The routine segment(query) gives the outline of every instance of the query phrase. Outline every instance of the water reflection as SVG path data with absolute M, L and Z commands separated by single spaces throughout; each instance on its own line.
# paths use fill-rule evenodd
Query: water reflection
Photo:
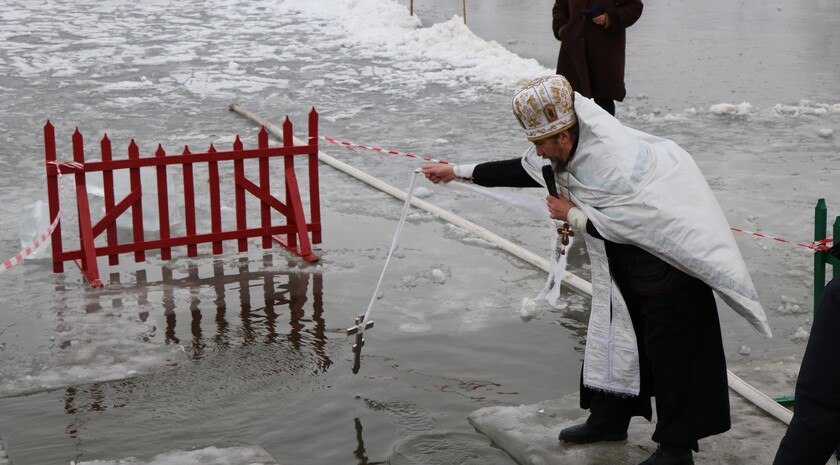
M 315 375 L 325 372 L 333 363 L 329 355 L 323 308 L 323 275 L 319 272 L 278 270 L 272 266 L 272 257 L 268 254 L 257 267 L 258 271 L 251 271 L 252 260 L 240 259 L 233 266 L 220 260 L 201 266 L 191 263 L 183 268 L 163 267 L 159 271 L 161 277 L 149 280 L 147 275 L 159 270 L 138 270 L 130 274 L 112 274 L 110 284 L 105 290 L 88 293 L 85 308 L 86 313 L 105 311 L 117 314 L 138 311 L 137 318 L 153 326 L 145 341 L 180 346 L 191 361 L 198 362 L 207 359 L 209 364 L 232 363 L 258 370 L 266 376 L 279 373 Z M 101 383 L 65 388 L 65 414 L 74 415 L 84 411 L 101 412 L 108 408 L 102 401 L 102 387 L 106 386 L 119 399 L 118 393 L 131 391 L 135 383 L 134 379 L 116 382 Z M 263 346 L 272 346 L 267 352 Z M 161 329 L 156 321 L 165 325 Z
M 220 260 L 214 263 L 212 277 L 201 278 L 198 266 L 192 265 L 181 271 L 183 276 L 175 277 L 172 268 L 163 268 L 161 284 L 146 285 L 145 273 L 139 273 L 136 299 L 141 305 L 155 307 L 149 293 L 162 291 L 161 302 L 166 324 L 164 339 L 165 344 L 183 344 L 189 356 L 194 359 L 201 359 L 210 347 L 215 351 L 224 351 L 234 344 L 241 346 L 284 343 L 296 351 L 312 350 L 319 359 L 318 364 L 323 372 L 332 362 L 323 350 L 326 339 L 323 315 L 323 282 L 321 274 L 301 271 L 249 271 L 250 261 L 241 259 L 235 274 L 225 274 L 225 265 Z M 214 312 L 213 326 L 203 324 L 204 314 L 209 311 Z M 235 316 L 229 314 L 228 307 L 233 302 L 240 309 Z M 189 325 L 181 329 L 178 324 L 179 318 L 189 318 Z M 282 327 L 284 313 L 288 313 L 288 330 Z M 271 267 L 271 255 L 264 258 L 264 268 Z M 111 303 L 118 307 L 121 301 L 116 299 Z M 255 300 L 265 305 L 254 305 Z M 307 318 L 307 310 L 311 310 L 311 315 Z M 207 295 L 210 289 L 213 295 Z
M 363 425 L 358 417 L 354 419 L 354 423 L 356 434 L 357 447 L 353 453 L 357 461 L 358 465 L 377 465 L 390 463 L 387 461 L 370 461 L 366 454 L 365 446 L 363 436 Z

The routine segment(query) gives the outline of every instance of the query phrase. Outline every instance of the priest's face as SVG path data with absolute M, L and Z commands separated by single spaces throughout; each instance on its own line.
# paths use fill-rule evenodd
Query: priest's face
M 565 167 L 571 157 L 572 149 L 574 145 L 574 135 L 564 130 L 560 134 L 540 140 L 534 142 L 537 155 L 555 162 L 561 167 Z

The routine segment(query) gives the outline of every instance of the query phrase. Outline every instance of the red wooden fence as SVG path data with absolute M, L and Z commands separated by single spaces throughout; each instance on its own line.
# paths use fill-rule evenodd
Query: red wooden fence
M 102 287 L 96 257 L 109 256 L 109 265 L 118 265 L 120 254 L 133 253 L 135 262 L 145 261 L 146 250 L 159 249 L 162 260 L 170 260 L 172 247 L 186 246 L 188 256 L 192 257 L 198 254 L 197 244 L 212 243 L 212 254 L 221 254 L 223 241 L 236 240 L 239 252 L 248 251 L 248 238 L 261 237 L 263 249 L 271 248 L 273 239 L 308 261 L 319 260 L 312 252 L 311 243 L 321 243 L 321 232 L 318 164 L 318 115 L 314 108 L 309 115 L 309 145 L 293 146 L 293 126 L 287 117 L 283 123 L 283 147 L 270 147 L 267 132 L 264 127 L 259 131 L 257 149 L 244 149 L 238 135 L 231 151 L 217 151 L 212 144 L 206 153 L 191 153 L 187 146 L 181 155 L 167 155 L 159 144 L 154 156 L 141 157 L 133 139 L 128 146 L 128 158 L 114 159 L 107 134 L 100 140 L 101 159 L 86 161 L 82 135 L 77 128 L 72 137 L 73 164 L 56 163 L 55 129 L 49 121 L 45 124 L 44 131 L 47 183 L 51 222 L 59 215 L 59 170 L 62 175 L 72 174 L 74 178 L 78 216 L 79 248 L 74 250 L 63 249 L 61 219 L 52 234 L 53 272 L 64 272 L 64 261 L 74 260 L 91 286 Z M 140 168 L 154 169 L 156 177 L 159 236 L 149 240 L 144 236 L 142 204 L 144 200 Z M 184 235 L 173 236 L 169 215 L 170 205 L 167 167 L 180 164 L 183 173 Z M 207 164 L 208 176 L 210 231 L 197 232 L 194 166 L 202 163 Z M 223 230 L 220 187 L 221 183 L 219 164 L 232 161 L 236 224 L 235 229 Z M 92 173 L 102 173 L 105 212 L 98 221 L 93 222 L 88 198 L 86 177 Z M 295 156 L 306 156 L 308 163 L 310 222 L 306 221 L 294 164 Z M 271 195 L 271 161 L 283 157 L 284 203 Z M 130 208 L 132 219 L 132 242 L 123 243 L 118 242 L 117 219 Z M 260 226 L 249 228 L 247 223 L 246 194 L 250 194 L 259 201 Z M 128 170 L 130 191 L 123 199 L 116 199 L 114 173 L 120 170 Z M 256 160 L 258 168 L 258 183 L 252 182 L 246 175 L 246 160 Z M 279 212 L 285 220 L 283 224 L 272 224 L 272 211 Z M 96 240 L 104 232 L 104 240 Z

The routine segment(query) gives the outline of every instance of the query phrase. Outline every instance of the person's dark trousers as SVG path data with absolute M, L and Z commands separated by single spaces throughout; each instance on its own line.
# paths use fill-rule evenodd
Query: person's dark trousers
M 825 288 L 821 301 L 816 313 L 798 377 L 794 397 L 794 415 L 776 454 L 773 465 L 825 465 L 840 442 L 840 364 L 836 361 L 840 350 L 840 278 L 834 278 Z
M 696 278 L 692 284 L 672 292 L 648 296 L 634 296 L 642 301 L 644 326 L 646 353 L 653 379 L 657 422 L 652 438 L 656 442 L 662 444 L 687 445 L 697 452 L 697 439 L 725 432 L 730 428 L 729 403 L 729 392 L 725 357 L 716 304 L 712 288 Z
M 633 402 L 617 396 L 602 392 L 598 391 L 593 393 L 592 401 L 590 405 L 590 414 L 585 423 L 599 431 L 612 433 L 623 432 L 627 431 L 632 416 L 634 412 Z
M 657 409 L 657 423 L 652 439 L 656 443 L 687 446 L 696 451 L 698 439 L 727 431 L 730 427 L 728 387 L 725 360 L 716 305 L 711 288 L 701 281 L 693 279 L 690 285 L 672 291 L 651 295 L 636 294 L 625 287 L 621 289 L 629 308 L 639 346 L 642 374 L 642 393 L 637 398 L 623 398 L 581 387 L 581 407 L 590 409 L 590 426 L 597 426 L 592 422 L 605 421 L 608 426 L 616 427 L 632 416 L 643 416 L 650 419 L 650 397 L 654 396 Z
M 602 108 L 613 116 L 615 116 L 616 108 L 614 100 L 610 99 L 598 98 L 594 98 L 595 103 L 599 105 Z

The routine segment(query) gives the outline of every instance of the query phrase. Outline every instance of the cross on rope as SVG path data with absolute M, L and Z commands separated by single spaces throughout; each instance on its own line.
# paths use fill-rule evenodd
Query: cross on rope
M 355 326 L 348 328 L 346 332 L 348 336 L 355 335 L 355 342 L 352 348 L 354 356 L 353 358 L 352 373 L 357 374 L 360 368 L 360 364 L 361 350 L 364 345 L 364 340 L 363 333 L 365 329 L 369 329 L 374 326 L 374 322 L 371 320 L 364 324 L 364 328 L 361 327 L 364 320 L 365 315 L 358 315 L 355 321 Z
M 358 316 L 355 321 L 355 325 L 347 329 L 347 335 L 355 335 L 355 343 L 353 346 L 353 354 L 354 354 L 352 370 L 354 374 L 358 373 L 360 367 L 361 355 L 361 350 L 364 345 L 363 331 L 374 326 L 370 317 L 373 305 L 376 300 L 386 272 L 390 260 L 393 255 L 397 245 L 399 237 L 404 226 L 418 176 L 421 172 L 419 169 L 414 171 L 405 199 L 399 222 L 393 238 L 391 244 L 385 263 L 365 314 Z

